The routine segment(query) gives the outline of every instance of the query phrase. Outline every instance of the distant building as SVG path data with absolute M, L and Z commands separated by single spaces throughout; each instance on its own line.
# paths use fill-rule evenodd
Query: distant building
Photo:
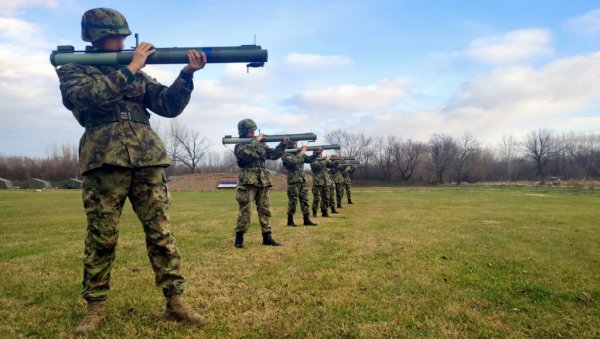
M 13 186 L 11 181 L 6 179 L 0 178 L 0 189 L 11 189 Z
M 81 189 L 82 187 L 82 180 L 74 179 L 75 178 L 72 178 L 65 180 L 55 183 L 55 187 L 62 189 Z

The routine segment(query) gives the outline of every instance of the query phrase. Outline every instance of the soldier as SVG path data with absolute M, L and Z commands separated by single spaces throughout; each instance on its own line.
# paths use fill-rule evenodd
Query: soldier
M 345 180 L 342 173 L 343 169 L 343 166 L 339 163 L 341 163 L 341 159 L 336 162 L 336 167 L 332 169 L 333 173 L 333 181 L 335 185 L 335 189 L 336 197 L 337 208 L 342 208 L 341 203 L 343 196 L 343 192 Z
M 83 173 L 82 196 L 88 223 L 84 251 L 83 297 L 88 303 L 87 314 L 74 331 L 76 335 L 85 335 L 95 330 L 104 319 L 112 265 L 114 260 L 118 234 L 118 224 L 124 203 L 128 197 L 144 229 L 148 255 L 154 272 L 157 286 L 161 288 L 167 301 L 164 316 L 169 319 L 200 325 L 206 324 L 206 319 L 195 312 L 182 297 L 187 281 L 180 272 L 180 257 L 171 228 L 167 210 L 171 202 L 164 171 L 169 162 L 163 143 L 150 126 L 148 109 L 161 116 L 173 118 L 179 115 L 189 102 L 193 86 L 192 74 L 205 66 L 206 56 L 195 51 L 188 51 L 188 63 L 170 87 L 166 87 L 140 70 L 154 50 L 151 44 L 143 42 L 134 50 L 132 62 L 126 66 L 89 66 L 77 64 L 67 64 L 57 69 L 63 102 L 85 129 L 79 146 L 80 164 Z M 125 37 L 131 34 L 124 16 L 114 9 L 97 8 L 84 12 L 81 24 L 83 41 L 91 42 L 95 51 L 117 52 L 123 49 Z
M 262 231 L 263 241 L 263 245 L 272 246 L 280 246 L 281 244 L 272 239 L 270 221 L 271 216 L 269 191 L 272 184 L 269 175 L 269 173 L 265 167 L 265 159 L 276 160 L 283 156 L 287 143 L 287 138 L 274 149 L 261 142 L 264 137 L 264 133 L 255 138 L 255 132 L 257 128 L 256 123 L 250 119 L 243 119 L 238 124 L 238 132 L 240 137 L 253 138 L 251 142 L 246 144 L 236 144 L 234 151 L 238 165 L 241 169 L 238 186 L 236 194 L 236 199 L 239 204 L 239 210 L 235 232 L 236 234 L 234 246 L 237 248 L 243 248 L 244 233 L 246 233 L 250 224 L 251 210 L 251 202 L 255 201 Z
M 338 213 L 336 209 L 335 202 L 335 192 L 336 186 L 334 181 L 333 172 L 334 172 L 337 165 L 338 164 L 334 161 L 328 160 L 327 163 L 327 171 L 325 171 L 325 175 L 329 177 L 327 180 L 327 185 L 329 186 L 328 193 L 329 193 L 328 200 L 328 205 L 331 209 L 331 213 L 333 214 L 337 214 Z
M 355 171 L 355 167 L 350 165 L 346 165 L 343 170 L 342 173 L 344 180 L 344 187 L 346 191 L 346 193 L 348 204 L 354 204 L 352 203 L 351 194 L 351 176 L 354 172 Z
M 312 186 L 313 198 L 312 211 L 315 218 L 317 215 L 317 209 L 320 203 L 321 212 L 323 217 L 329 217 L 328 210 L 330 198 L 330 187 L 332 182 L 327 170 L 330 157 L 328 155 L 325 159 L 313 161 L 310 165 L 313 175 L 313 188 Z M 316 152 L 317 157 L 321 157 L 323 149 L 319 147 Z
M 296 210 L 296 205 L 299 199 L 303 216 L 303 222 L 305 226 L 318 226 L 309 219 L 310 214 L 309 205 L 308 189 L 306 185 L 307 181 L 304 171 L 304 163 L 311 163 L 316 159 L 317 155 L 315 152 L 312 156 L 305 155 L 307 148 L 305 144 L 297 154 L 291 153 L 285 153 L 282 157 L 283 165 L 288 172 L 287 176 L 288 190 L 287 188 L 288 201 L 288 217 L 287 226 L 297 226 L 293 220 L 293 216 Z M 290 149 L 297 149 L 297 141 L 292 141 L 288 144 Z

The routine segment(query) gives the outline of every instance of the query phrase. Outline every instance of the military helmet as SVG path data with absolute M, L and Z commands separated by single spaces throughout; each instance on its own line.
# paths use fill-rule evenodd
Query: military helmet
M 131 34 L 125 17 L 119 12 L 113 9 L 105 8 L 96 8 L 87 11 L 83 14 L 81 24 L 81 33 L 83 41 L 91 42 L 95 42 L 103 39 L 109 36 L 127 36 Z
M 257 126 L 255 122 L 251 119 L 242 119 L 238 124 L 238 132 L 239 136 L 244 136 L 247 132 L 256 130 Z

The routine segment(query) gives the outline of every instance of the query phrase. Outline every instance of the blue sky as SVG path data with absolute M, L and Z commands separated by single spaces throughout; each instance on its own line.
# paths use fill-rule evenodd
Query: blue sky
M 221 151 L 220 138 L 226 134 L 234 134 L 237 121 L 246 117 L 253 117 L 264 132 L 275 133 L 315 131 L 320 137 L 327 131 L 339 128 L 371 135 L 389 135 L 426 141 L 431 134 L 444 132 L 457 137 L 468 130 L 485 143 L 495 146 L 506 132 L 518 137 L 535 128 L 546 127 L 558 131 L 598 131 L 600 127 L 600 54 L 598 42 L 600 35 L 600 5 L 590 1 L 288 1 L 149 1 L 142 2 L 124 1 L 25 0 L 18 1 L 0 0 L 0 112 L 3 122 L 0 126 L 0 154 L 43 156 L 56 144 L 76 144 L 83 130 L 61 105 L 57 77 L 48 61 L 48 54 L 57 44 L 70 44 L 83 49 L 79 28 L 82 13 L 89 8 L 108 7 L 118 9 L 126 16 L 132 30 L 158 47 L 239 45 L 251 43 L 256 33 L 257 43 L 269 50 L 269 62 L 264 69 L 253 70 L 247 75 L 243 65 L 209 65 L 195 76 L 196 88 L 189 106 L 179 120 L 206 135 L 217 151 Z M 173 80 L 181 66 L 153 66 L 143 69 L 166 85 Z M 160 128 L 168 125 L 168 119 L 156 118 L 152 121 Z M 126 44 L 134 44 L 133 37 Z

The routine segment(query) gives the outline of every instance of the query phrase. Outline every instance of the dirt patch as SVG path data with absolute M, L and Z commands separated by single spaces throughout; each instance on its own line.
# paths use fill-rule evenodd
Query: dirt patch
M 203 174 L 195 174 L 179 176 L 168 182 L 170 191 L 197 191 L 208 192 L 220 190 L 217 187 L 221 179 L 227 179 L 236 178 L 237 180 L 238 173 L 207 173 Z M 272 189 L 279 190 L 287 190 L 286 176 L 278 173 L 270 175 L 273 185 Z M 233 188 L 226 188 L 221 190 L 233 190 Z

